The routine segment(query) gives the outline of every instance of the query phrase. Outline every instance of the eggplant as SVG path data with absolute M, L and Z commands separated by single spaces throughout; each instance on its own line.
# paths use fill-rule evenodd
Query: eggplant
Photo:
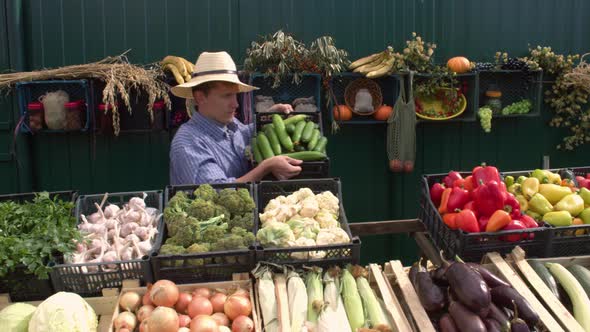
M 492 289 L 491 292 L 492 300 L 497 306 L 507 308 L 514 308 L 516 306 L 519 316 L 531 327 L 538 325 L 540 319 L 538 314 L 534 310 L 525 298 L 520 295 L 513 287 L 500 286 Z M 514 301 L 515 306 L 513 304 Z
M 490 271 L 484 267 L 478 264 L 474 263 L 465 263 L 468 265 L 479 273 L 482 277 L 490 289 L 499 286 L 510 286 L 509 284 L 495 275 Z
M 488 318 L 487 317 L 484 321 L 485 327 L 486 325 L 487 332 L 502 332 L 502 330 L 500 324 L 496 320 Z
M 448 286 L 448 281 L 445 276 L 446 269 L 442 266 L 430 271 L 430 274 L 433 281 L 438 285 L 444 287 Z
M 422 266 L 418 266 L 416 275 L 415 280 L 415 288 L 418 296 L 423 307 L 429 312 L 436 312 L 440 310 L 444 307 L 446 303 L 444 293 L 440 287 L 435 284 L 431 278 L 429 273 Z
M 460 332 L 457 328 L 457 327 L 450 314 L 446 313 L 440 319 L 438 323 L 438 325 L 440 332 Z
M 567 179 L 573 182 L 574 187 L 578 188 L 579 186 L 578 182 L 576 179 L 575 174 L 570 170 L 566 169 L 562 169 L 558 171 L 558 173 L 562 179 Z
M 502 328 L 503 327 L 506 326 L 509 331 L 510 327 L 510 321 L 507 315 L 493 303 L 491 303 L 489 308 L 490 310 L 487 319 L 492 319 L 498 322 Z
M 491 302 L 490 290 L 480 274 L 465 263 L 457 262 L 450 264 L 440 255 L 444 265 L 447 269 L 445 275 L 446 276 L 450 286 L 460 302 L 475 312 L 479 312 L 480 310 L 488 307 Z
M 510 321 L 511 327 L 511 332 L 530 332 L 529 326 L 527 324 L 523 319 L 519 318 L 519 314 L 518 307 L 515 301 L 512 301 L 512 302 L 514 309 L 514 318 Z
M 489 305 L 488 307 L 480 309 L 477 313 L 480 318 L 483 319 L 487 318 L 489 314 L 490 310 L 490 309 Z
M 452 301 L 449 306 L 449 312 L 459 331 L 480 332 L 486 332 L 486 328 L 484 323 L 480 317 L 476 314 L 471 311 L 465 306 L 460 302 L 456 301 Z

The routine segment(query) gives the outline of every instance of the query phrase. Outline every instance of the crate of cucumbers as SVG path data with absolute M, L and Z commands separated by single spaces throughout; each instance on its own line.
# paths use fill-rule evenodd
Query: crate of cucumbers
M 330 161 L 326 153 L 328 140 L 323 133 L 321 113 L 288 115 L 276 113 L 269 114 L 255 114 L 255 129 L 256 134 L 251 143 L 253 157 L 252 162 L 254 167 L 266 159 L 279 155 L 285 155 L 297 159 L 303 160 L 301 173 L 294 178 L 300 179 L 329 177 Z M 265 180 L 273 179 L 272 173 Z

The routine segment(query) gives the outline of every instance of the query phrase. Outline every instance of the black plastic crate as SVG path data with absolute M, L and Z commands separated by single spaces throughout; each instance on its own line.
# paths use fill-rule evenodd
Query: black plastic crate
M 32 131 L 29 125 L 29 117 L 28 104 L 32 102 L 38 102 L 42 96 L 48 92 L 52 92 L 60 90 L 64 91 L 68 94 L 70 103 L 79 100 L 83 102 L 80 116 L 82 121 L 82 125 L 81 129 L 73 131 L 86 131 L 90 128 L 91 122 L 91 111 L 94 107 L 89 80 L 49 80 L 47 81 L 41 81 L 21 82 L 16 84 L 19 107 L 19 113 L 23 119 L 19 130 L 24 133 L 30 133 Z M 68 131 L 64 129 L 58 130 L 53 130 L 46 127 L 45 120 L 43 127 L 42 132 L 53 133 L 63 133 Z
M 485 106 L 487 98 L 485 93 L 489 86 L 493 84 L 502 92 L 501 100 L 502 102 L 502 108 L 525 99 L 530 99 L 532 107 L 531 112 L 524 114 L 513 114 L 509 115 L 495 114 L 492 116 L 496 118 L 527 117 L 534 117 L 539 116 L 542 102 L 542 84 L 543 74 L 542 70 L 525 73 L 524 71 L 512 70 L 492 70 L 488 71 L 479 71 L 479 106 Z
M 313 97 L 315 102 L 316 110 L 315 112 L 319 113 L 321 109 L 321 98 L 320 94 L 321 88 L 321 76 L 317 74 L 308 73 L 300 75 L 301 80 L 298 84 L 293 81 L 293 75 L 288 75 L 282 79 L 278 87 L 273 88 L 274 79 L 272 76 L 260 73 L 253 73 L 249 79 L 249 84 L 259 88 L 260 89 L 252 91 L 252 100 L 251 105 L 253 113 L 256 113 L 256 96 L 267 96 L 272 97 L 275 104 L 282 103 L 291 104 L 295 99 Z
M 255 251 L 253 242 L 251 247 L 247 249 L 240 249 L 224 251 L 218 251 L 193 254 L 171 255 L 165 255 L 153 254 L 151 261 L 155 280 L 164 279 L 172 280 L 177 283 L 187 283 L 229 280 L 232 278 L 232 274 L 248 272 L 255 266 Z M 183 185 L 179 186 L 167 186 L 165 192 L 165 199 L 166 205 L 177 192 L 182 191 L 186 193 L 189 197 L 193 197 L 193 192 L 200 185 Z M 227 188 L 235 188 L 233 189 L 245 188 L 249 190 L 255 202 L 256 202 L 254 191 L 251 183 L 224 183 L 222 184 L 210 184 L 214 189 L 219 190 Z M 253 232 L 256 233 L 258 225 L 257 210 L 253 210 L 254 221 Z M 165 243 L 167 236 L 167 228 L 164 226 L 164 232 L 160 245 Z
M 281 181 L 263 181 L 256 184 L 258 210 L 262 212 L 270 200 L 282 195 L 286 196 L 300 189 L 306 187 L 312 190 L 316 194 L 326 191 L 330 191 L 339 199 L 340 203 L 339 222 L 342 228 L 348 235 L 352 242 L 343 244 L 327 245 L 321 245 L 310 247 L 270 248 L 265 248 L 261 246 L 257 247 L 256 260 L 281 264 L 287 264 L 299 266 L 303 264 L 308 265 L 312 264 L 325 266 L 349 263 L 358 263 L 360 259 L 360 249 L 361 243 L 359 239 L 352 236 L 345 213 L 343 206 L 340 180 L 337 178 L 326 178 L 322 179 L 291 180 Z M 293 254 L 305 255 L 315 251 L 322 251 L 326 252 L 326 257 L 319 259 L 310 258 L 304 259 L 292 258 Z
M 302 179 L 325 178 L 330 176 L 330 159 L 326 158 L 325 160 L 311 161 L 305 161 L 301 164 L 302 172 L 292 179 Z M 292 113 L 288 116 L 284 114 L 274 113 L 254 114 L 254 132 L 257 133 L 264 124 L 272 123 L 272 114 L 278 114 L 285 118 L 296 115 L 295 113 Z M 320 134 L 324 135 L 322 117 L 321 113 L 308 114 L 308 119 L 319 125 Z M 277 180 L 271 173 L 262 180 Z M 252 167 L 256 167 L 258 164 L 254 161 L 252 161 Z
M 583 167 L 573 167 L 569 168 L 574 174 L 576 176 L 580 176 L 586 178 L 586 174 L 590 174 L 590 166 L 587 166 Z
M 333 107 L 335 106 L 335 102 L 340 105 L 345 105 L 345 90 L 348 85 L 357 79 L 365 77 L 362 74 L 345 72 L 333 76 L 329 85 L 334 96 L 330 100 L 328 113 L 330 114 L 330 122 L 334 121 Z M 383 99 L 382 104 L 393 107 L 398 97 L 400 89 L 400 75 L 387 75 L 373 80 L 379 85 Z M 384 124 L 388 121 L 383 121 L 375 120 L 372 115 L 364 116 L 353 114 L 352 120 L 342 121 L 336 121 L 340 124 Z
M 67 264 L 61 261 L 54 265 L 51 274 L 53 285 L 56 291 L 66 291 L 75 293 L 85 296 L 99 296 L 104 288 L 121 288 L 124 279 L 138 279 L 142 285 L 154 281 L 149 258 L 160 246 L 164 232 L 162 218 L 157 225 L 158 232 L 154 240 L 151 253 L 141 258 L 127 261 L 118 261 L 107 263 Z M 105 194 L 95 194 L 93 195 L 81 195 L 78 199 L 76 205 L 76 216 L 80 223 L 80 214 L 88 215 L 96 211 L 95 203 L 100 204 Z M 109 193 L 105 204 L 114 204 L 120 207 L 134 197 L 143 197 L 143 192 L 123 192 L 119 193 Z M 161 214 L 163 210 L 163 191 L 144 191 L 147 195 L 145 199 L 146 207 L 156 208 Z
M 467 233 L 463 231 L 450 229 L 443 221 L 438 209 L 434 204 L 430 198 L 430 187 L 435 183 L 440 182 L 447 174 L 424 175 L 422 181 L 419 217 L 425 224 L 434 242 L 438 248 L 444 251 L 447 257 L 453 257 L 457 255 L 466 261 L 475 262 L 479 262 L 486 253 L 491 252 L 497 252 L 502 255 L 507 254 L 517 245 L 524 249 L 529 257 L 545 257 L 549 254 L 551 234 L 548 227 L 542 227 L 524 230 L 490 232 L 474 233 Z M 515 242 L 510 242 L 500 239 L 505 236 L 515 234 L 532 234 L 534 237 Z M 468 175 L 465 171 L 461 175 Z
M 466 108 L 462 114 L 454 118 L 446 120 L 437 121 L 418 118 L 418 122 L 440 123 L 451 122 L 466 122 L 475 121 L 478 108 L 478 102 L 479 86 L 478 77 L 475 72 L 470 72 L 468 73 L 458 74 L 454 77 L 458 82 L 457 88 L 463 93 L 466 99 Z M 433 78 L 433 74 L 421 74 L 419 73 L 414 76 L 414 86 L 421 81 L 428 80 Z M 414 97 L 416 97 L 415 89 L 414 91 Z
M 8 293 L 13 302 L 43 300 L 55 293 L 51 280 L 51 274 L 49 279 L 40 279 L 33 274 L 29 274 L 24 264 L 16 267 L 14 271 L 0 279 L 0 293 Z M 20 203 L 31 200 L 35 197 L 35 193 L 23 193 L 19 194 L 0 195 L 0 202 L 11 200 Z M 77 191 L 59 191 L 55 192 L 49 192 L 51 198 L 57 197 L 62 200 L 74 202 L 77 195 Z
M 121 98 L 117 98 L 117 109 L 119 116 L 119 121 L 120 133 L 133 132 L 143 132 L 157 130 L 164 130 L 167 126 L 167 112 L 165 107 L 159 110 L 153 109 L 154 116 L 153 123 L 148 112 L 148 97 L 147 92 L 143 91 L 139 93 L 135 90 L 130 93 L 129 98 L 131 109 L 127 107 Z M 104 82 L 100 80 L 92 80 L 92 90 L 94 102 L 93 114 L 95 118 L 95 128 L 102 133 L 109 134 L 113 133 L 112 118 L 112 110 L 103 111 L 98 108 L 103 103 L 102 99 L 105 86 Z
M 549 247 L 549 253 L 547 257 L 560 257 L 571 256 L 590 255 L 590 225 L 587 224 L 583 225 L 575 225 L 563 227 L 550 227 L 549 231 L 551 235 L 551 241 Z

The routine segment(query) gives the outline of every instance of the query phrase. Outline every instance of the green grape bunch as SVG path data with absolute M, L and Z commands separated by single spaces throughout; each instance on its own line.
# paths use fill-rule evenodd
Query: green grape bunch
M 525 99 L 511 104 L 503 108 L 501 112 L 502 115 L 521 114 L 525 114 L 530 112 L 532 108 L 531 100 Z
M 486 133 L 490 133 L 491 131 L 492 110 L 488 107 L 481 107 L 478 112 L 478 115 L 480 119 L 480 123 L 482 128 Z

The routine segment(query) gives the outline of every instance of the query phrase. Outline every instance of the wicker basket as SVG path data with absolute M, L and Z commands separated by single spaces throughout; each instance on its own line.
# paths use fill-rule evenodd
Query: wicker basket
M 364 78 L 360 78 L 353 81 L 345 87 L 345 102 L 347 106 L 351 109 L 354 114 L 362 116 L 367 116 L 371 115 L 377 111 L 382 104 L 383 99 L 380 86 L 377 83 L 370 79 Z M 359 90 L 364 88 L 368 90 L 372 97 L 373 112 L 367 113 L 360 113 L 355 111 L 354 108 L 356 95 Z

